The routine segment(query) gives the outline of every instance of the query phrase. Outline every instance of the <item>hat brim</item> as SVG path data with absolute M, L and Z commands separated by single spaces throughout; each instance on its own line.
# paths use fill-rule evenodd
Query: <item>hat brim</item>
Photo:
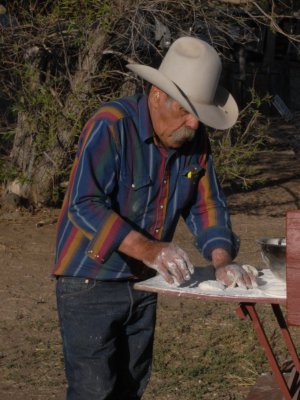
M 229 128 L 234 125 L 237 120 L 239 112 L 238 107 L 232 95 L 225 89 L 220 86 L 217 88 L 213 104 L 202 104 L 190 98 L 188 100 L 183 96 L 174 83 L 158 70 L 149 66 L 137 64 L 128 64 L 127 68 L 166 93 L 172 98 L 177 101 L 188 111 L 197 117 L 201 122 L 210 127 L 217 129 L 224 130 Z

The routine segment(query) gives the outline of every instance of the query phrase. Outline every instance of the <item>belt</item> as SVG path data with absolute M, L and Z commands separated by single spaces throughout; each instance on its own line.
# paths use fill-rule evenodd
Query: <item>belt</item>
M 76 279 L 84 281 L 84 283 L 88 283 L 96 281 L 97 282 L 104 282 L 119 283 L 130 282 L 134 283 L 142 281 L 143 279 L 136 278 L 132 277 L 120 279 L 114 279 L 104 280 L 92 278 L 84 277 L 77 277 L 60 275 L 55 277 L 57 281 L 58 280 L 62 280 L 65 278 L 69 278 Z

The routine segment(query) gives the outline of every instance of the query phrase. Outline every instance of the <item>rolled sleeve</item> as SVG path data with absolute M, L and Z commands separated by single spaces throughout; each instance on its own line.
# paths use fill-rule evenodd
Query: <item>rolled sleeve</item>
M 239 250 L 240 245 L 240 241 L 238 236 L 232 232 L 232 230 L 225 226 L 217 226 L 209 228 L 201 234 L 199 236 L 196 240 L 196 244 L 197 248 L 201 251 L 203 256 L 210 261 L 212 260 L 212 251 L 217 248 L 221 248 L 227 251 L 231 256 L 233 260 L 235 258 Z
M 104 226 L 102 226 L 102 230 L 95 235 L 89 246 L 87 251 L 87 255 L 94 260 L 99 263 L 104 263 L 109 257 L 113 251 L 117 250 L 119 246 L 123 240 L 128 234 L 132 229 L 132 227 L 116 214 L 112 213 L 108 218 Z

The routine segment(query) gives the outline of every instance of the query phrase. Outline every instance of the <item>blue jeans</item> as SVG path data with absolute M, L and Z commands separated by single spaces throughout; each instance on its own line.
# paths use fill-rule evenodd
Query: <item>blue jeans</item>
M 64 354 L 66 375 L 68 383 L 67 400 L 136 400 L 140 399 L 150 378 L 156 313 L 156 294 L 133 290 L 133 282 L 107 282 L 81 278 L 61 277 L 57 281 L 56 291 Z

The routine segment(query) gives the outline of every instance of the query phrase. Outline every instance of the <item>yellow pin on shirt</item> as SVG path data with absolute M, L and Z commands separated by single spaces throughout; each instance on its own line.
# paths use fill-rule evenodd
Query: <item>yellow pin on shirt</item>
M 196 177 L 199 173 L 200 172 L 196 169 L 193 170 L 188 172 L 186 176 L 188 177 L 186 178 L 192 179 L 190 178 Z

